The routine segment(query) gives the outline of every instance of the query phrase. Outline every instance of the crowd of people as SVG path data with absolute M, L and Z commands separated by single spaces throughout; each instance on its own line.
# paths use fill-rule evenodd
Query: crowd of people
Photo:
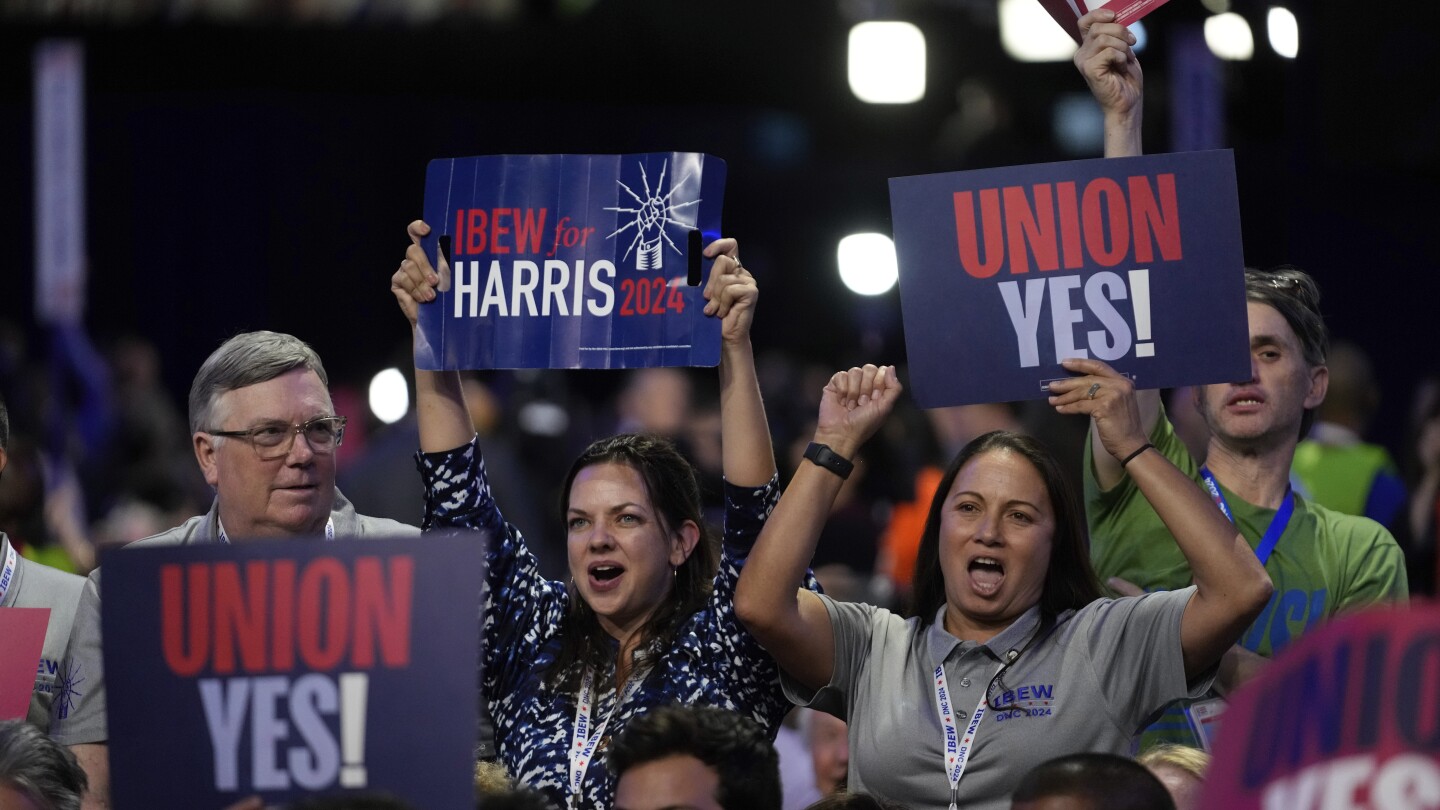
M 85 417 L 119 440 L 126 465 L 90 464 L 83 475 L 48 460 L 0 409 L 0 607 L 50 607 L 50 621 L 28 715 L 0 726 L 0 796 L 43 808 L 107 808 L 110 780 L 96 545 L 223 545 L 233 538 L 401 536 L 457 527 L 487 534 L 476 782 L 481 807 L 750 808 L 1053 807 L 1196 808 L 1210 747 L 1194 710 L 1239 688 L 1292 640 L 1338 614 L 1432 589 L 1440 473 L 1440 408 L 1428 403 L 1417 421 L 1417 463 L 1407 472 L 1362 437 L 1374 403 L 1363 357 L 1331 348 L 1314 279 L 1296 267 L 1245 271 L 1250 376 L 1162 397 L 1094 359 L 1065 360 L 1071 378 L 1052 382 L 1043 407 L 977 406 L 921 413 L 906 402 L 897 368 L 865 363 L 823 375 L 787 368 L 750 342 L 761 291 L 734 238 L 709 243 L 705 314 L 720 323 L 719 378 L 660 368 L 633 373 L 611 421 L 624 432 L 571 449 L 564 438 L 597 422 L 532 410 L 528 423 L 548 451 L 521 450 L 497 420 L 527 421 L 478 377 L 416 368 L 414 419 L 403 429 L 421 476 L 410 503 L 380 507 L 365 485 L 394 470 L 340 451 L 365 426 L 346 420 L 321 360 L 300 337 L 264 331 L 239 333 L 214 351 L 193 378 L 186 427 L 157 391 L 153 354 L 128 346 L 115 372 L 129 384 L 116 407 Z M 1104 113 L 1106 157 L 1139 155 L 1144 83 L 1129 31 L 1100 10 L 1083 17 L 1076 63 Z M 430 227 L 417 220 L 390 288 L 412 333 L 450 271 L 420 247 Z M 404 801 L 380 797 L 304 801 L 303 807 L 405 807 Z M 65 691 L 53 673 L 82 669 L 89 680 L 83 693 Z M 536 492 L 557 491 L 563 520 L 546 519 Z M 68 353 L 77 372 L 99 362 L 74 338 Z

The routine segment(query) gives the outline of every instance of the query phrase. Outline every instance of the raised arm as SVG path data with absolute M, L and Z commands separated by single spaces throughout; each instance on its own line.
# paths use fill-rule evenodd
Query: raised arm
M 1132 383 L 1105 363 L 1090 358 L 1063 361 L 1069 372 L 1085 375 L 1050 383 L 1050 401 L 1061 414 L 1082 414 L 1090 417 L 1100 446 L 1131 477 L 1167 527 L 1192 569 L 1196 592 L 1187 605 L 1182 618 L 1181 639 L 1187 677 L 1194 677 L 1212 666 L 1262 610 L 1273 590 L 1270 580 L 1248 543 L 1193 481 L 1148 444 Z
M 1136 41 L 1135 36 L 1125 27 L 1115 22 L 1116 13 L 1107 9 L 1099 9 L 1082 16 L 1078 22 L 1083 41 L 1074 56 L 1074 61 L 1104 113 L 1105 157 L 1137 156 L 1142 154 L 1141 127 L 1143 116 L 1143 73 L 1132 48 Z
M 764 528 L 741 575 L 736 596 L 736 611 L 740 619 L 787 673 L 811 690 L 829 684 L 834 671 L 834 645 L 829 615 L 818 595 L 798 588 L 843 479 L 838 473 L 809 461 L 801 465 Z M 884 421 L 902 390 L 893 368 L 869 365 L 835 374 L 823 391 L 814 441 L 848 461 Z
M 722 319 L 722 344 L 720 366 L 722 437 L 722 470 L 727 481 L 742 487 L 760 487 L 771 481 L 776 471 L 773 449 L 756 373 L 750 331 L 759 294 L 755 279 L 739 261 L 737 240 L 725 238 L 710 244 L 703 253 L 715 261 L 705 289 L 705 314 Z
M 415 372 L 417 420 L 422 451 L 427 453 L 448 451 L 467 444 L 475 435 L 465 404 L 458 371 L 428 371 L 417 368 Z M 410 322 L 413 337 L 418 331 L 418 305 L 435 300 L 443 279 L 448 284 L 449 271 L 442 254 L 438 273 L 431 265 L 421 245 L 421 239 L 430 233 L 430 227 L 423 221 L 415 220 L 407 228 L 411 243 L 399 268 L 392 276 L 391 289 L 402 311 Z
M 1114 22 L 1116 14 L 1106 8 L 1086 13 L 1078 22 L 1083 41 L 1073 58 L 1075 63 L 1104 114 L 1104 155 L 1110 158 L 1142 155 L 1141 127 L 1143 116 L 1143 73 L 1132 48 L 1136 38 L 1127 28 Z M 1099 435 L 1092 432 L 1092 456 L 1097 482 L 1103 490 L 1111 489 L 1123 479 L 1124 471 L 1103 447 Z M 1160 398 L 1158 390 L 1137 391 L 1137 401 L 1143 434 L 1148 438 L 1160 416 Z

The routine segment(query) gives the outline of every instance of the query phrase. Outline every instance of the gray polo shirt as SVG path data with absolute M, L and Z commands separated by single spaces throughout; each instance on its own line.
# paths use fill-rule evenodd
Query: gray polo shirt
M 934 670 L 942 662 L 961 734 L 1009 649 L 1021 652 L 990 692 L 991 704 L 978 727 L 970 759 L 959 785 L 959 804 L 969 810 L 1005 810 L 1021 777 L 1034 766 L 1057 756 L 1084 751 L 1128 754 L 1132 735 L 1171 700 L 1203 694 L 1213 678 L 1213 671 L 1187 685 L 1180 640 L 1180 620 L 1194 587 L 1115 600 L 1103 599 L 1042 625 L 1039 607 L 1032 608 L 986 644 L 962 641 L 943 630 L 943 605 L 929 628 L 870 605 L 836 602 L 823 596 L 833 625 L 836 665 L 831 683 L 815 694 L 784 676 L 786 696 L 796 703 L 830 709 L 849 722 L 850 753 L 848 787 L 901 802 L 916 810 L 949 806 L 950 788 L 943 757 L 942 725 L 937 710 Z
M 85 582 L 65 658 L 60 668 L 60 681 L 51 714 L 50 733 L 57 741 L 67 745 L 104 742 L 108 739 L 105 708 L 106 702 L 101 646 L 100 571 L 97 567 Z M 395 537 L 420 534 L 418 528 L 383 518 L 373 518 L 357 514 L 351 504 L 337 489 L 331 515 L 336 538 Z M 219 541 L 217 499 L 207 514 L 194 517 L 179 526 L 157 535 L 130 544 L 125 548 L 215 543 Z
M 17 554 L 15 571 L 0 603 L 0 607 L 49 608 L 50 613 L 26 721 L 43 729 L 48 728 L 52 701 L 55 693 L 58 669 L 67 645 L 85 578 L 25 559 Z M 10 545 L 5 533 L 0 532 L 0 567 L 4 564 Z

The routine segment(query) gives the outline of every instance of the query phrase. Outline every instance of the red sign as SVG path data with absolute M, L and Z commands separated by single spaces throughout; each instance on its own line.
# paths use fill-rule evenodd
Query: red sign
M 7 607 L 0 610 L 0 637 L 3 641 L 3 652 L 0 656 L 0 720 L 23 719 L 27 716 L 36 679 L 50 612 L 50 608 L 23 608 Z

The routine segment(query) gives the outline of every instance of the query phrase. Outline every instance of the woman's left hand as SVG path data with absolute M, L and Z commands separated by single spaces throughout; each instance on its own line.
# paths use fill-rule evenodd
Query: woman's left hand
M 738 243 L 734 238 L 721 238 L 705 248 L 704 255 L 715 260 L 707 283 L 702 294 L 706 301 L 704 314 L 722 319 L 722 340 L 728 344 L 748 340 L 759 293 L 754 276 L 739 262 Z
M 1061 362 L 1068 371 L 1084 375 L 1049 383 L 1049 402 L 1060 414 L 1082 414 L 1091 418 L 1104 449 L 1117 459 L 1124 459 L 1146 444 L 1147 439 L 1142 424 L 1133 383 L 1104 362 L 1092 359 L 1071 358 Z

